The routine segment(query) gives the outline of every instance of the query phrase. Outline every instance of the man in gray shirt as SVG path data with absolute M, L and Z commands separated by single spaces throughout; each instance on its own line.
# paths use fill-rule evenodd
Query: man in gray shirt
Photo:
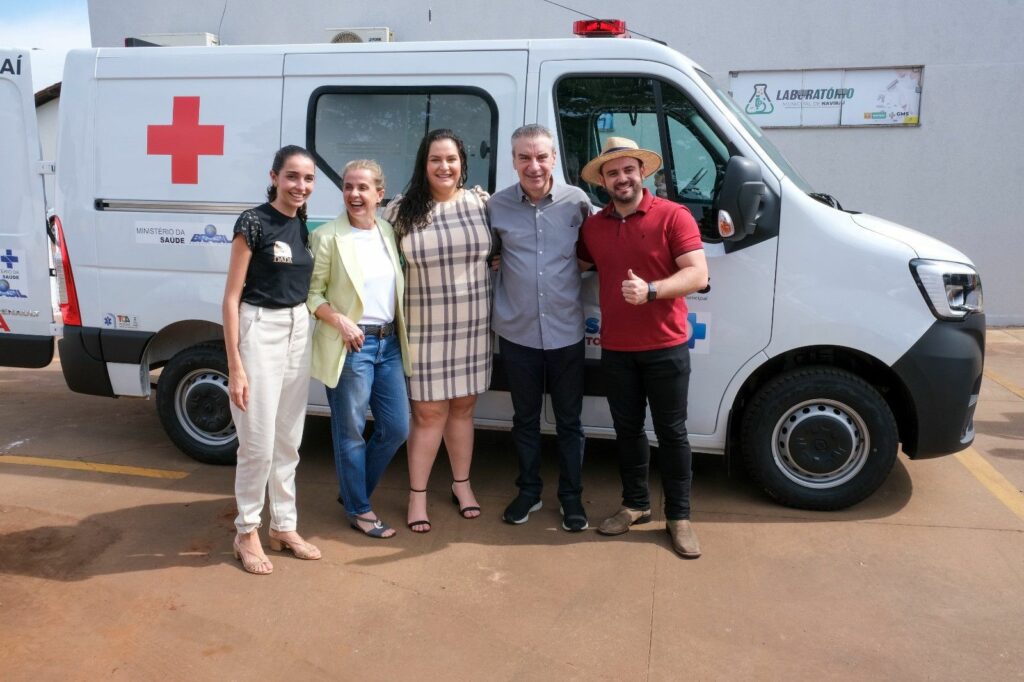
M 561 504 L 562 526 L 566 531 L 583 531 L 589 524 L 581 499 L 581 474 L 584 440 L 581 423 L 584 376 L 584 319 L 580 294 L 581 278 L 575 255 L 580 226 L 591 211 L 590 201 L 581 189 L 555 183 L 552 176 L 556 155 L 551 131 L 533 123 L 519 128 L 512 134 L 513 160 L 520 182 L 493 195 L 487 206 L 492 231 L 501 257 L 494 293 L 492 327 L 499 336 L 500 358 L 507 375 L 514 411 L 512 434 L 519 460 L 518 495 L 502 514 L 506 523 L 521 524 L 542 506 L 540 415 L 545 391 L 550 394 L 555 417 L 560 464 L 558 495 Z

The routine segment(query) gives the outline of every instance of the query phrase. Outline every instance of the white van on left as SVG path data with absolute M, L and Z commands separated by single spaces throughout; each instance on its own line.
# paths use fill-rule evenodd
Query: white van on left
M 3 132 L 3 153 L 0 157 L 0 205 L 3 209 L 0 219 L 0 366 L 38 368 L 47 366 L 53 358 L 55 333 L 50 281 L 50 258 L 43 175 L 49 169 L 42 159 L 36 119 L 29 50 L 0 49 L 0 128 Z

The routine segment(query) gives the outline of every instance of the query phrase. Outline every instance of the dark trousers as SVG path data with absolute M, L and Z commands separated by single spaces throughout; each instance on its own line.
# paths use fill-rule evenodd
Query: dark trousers
M 550 394 L 555 417 L 560 466 L 558 496 L 560 500 L 579 499 L 582 493 L 581 476 L 584 446 L 581 418 L 584 380 L 584 341 L 558 349 L 544 350 L 521 346 L 499 336 L 501 358 L 506 369 L 514 411 L 512 434 L 519 461 L 519 473 L 516 483 L 522 495 L 540 499 L 543 483 L 540 476 L 541 454 L 540 418 L 545 390 Z
M 689 349 L 685 344 L 658 350 L 630 352 L 602 350 L 602 367 L 609 382 L 608 401 L 616 434 L 623 491 L 623 506 L 643 510 L 651 508 L 648 481 L 650 449 L 644 426 L 648 402 L 659 445 L 658 456 L 665 498 L 665 515 L 668 520 L 688 519 L 690 515 L 690 498 L 692 455 L 686 431 L 687 399 L 690 370 Z

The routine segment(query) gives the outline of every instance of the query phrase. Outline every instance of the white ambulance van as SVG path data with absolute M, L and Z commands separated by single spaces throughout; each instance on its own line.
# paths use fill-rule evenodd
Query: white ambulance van
M 702 230 L 711 274 L 710 289 L 689 297 L 692 363 L 688 427 L 694 450 L 742 459 L 765 490 L 782 504 L 815 509 L 842 508 L 864 499 L 886 479 L 900 448 L 910 457 L 930 457 L 962 450 L 974 440 L 973 414 L 982 378 L 985 326 L 980 279 L 967 256 L 930 237 L 873 216 L 843 209 L 830 196 L 815 193 L 707 72 L 675 50 L 651 41 L 578 39 L 188 48 L 90 49 L 69 53 L 63 78 L 54 213 L 47 225 L 26 51 L 0 51 L 0 118 L 5 151 L 0 160 L 3 224 L 0 234 L 0 365 L 39 367 L 51 361 L 55 333 L 48 283 L 48 232 L 53 240 L 63 329 L 58 346 L 63 373 L 71 390 L 100 396 L 151 398 L 172 441 L 203 462 L 232 463 L 237 445 L 229 411 L 220 308 L 234 220 L 242 209 L 261 203 L 272 153 L 284 144 L 302 144 L 315 154 L 319 178 L 310 203 L 311 230 L 343 210 L 338 171 L 352 158 L 375 158 L 386 170 L 388 200 L 408 182 L 418 142 L 427 130 L 453 128 L 468 142 L 470 182 L 493 192 L 515 182 L 509 139 L 516 126 L 536 121 L 556 131 L 557 181 L 580 186 L 601 206 L 608 196 L 581 180 L 579 171 L 610 135 L 627 137 L 662 154 L 668 171 L 662 192 L 691 210 Z M 595 274 L 586 275 L 588 364 L 583 418 L 588 436 L 613 437 L 605 396 L 611 389 L 599 372 L 601 328 Z M 509 428 L 512 412 L 499 357 L 491 390 L 477 405 L 477 425 L 483 428 Z M 309 412 L 329 414 L 322 385 L 313 384 Z M 553 432 L 554 417 L 548 405 L 543 428 Z

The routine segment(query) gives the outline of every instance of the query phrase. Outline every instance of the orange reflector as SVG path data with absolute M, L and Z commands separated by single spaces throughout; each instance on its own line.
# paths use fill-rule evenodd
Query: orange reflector
M 589 20 L 581 20 L 573 22 L 573 33 L 578 36 L 587 37 L 609 37 L 624 36 L 626 32 L 626 25 L 624 20 L 591 19 Z
M 721 237 L 726 239 L 734 236 L 735 232 L 734 224 L 730 215 L 727 211 L 719 210 L 718 217 L 718 230 Z

